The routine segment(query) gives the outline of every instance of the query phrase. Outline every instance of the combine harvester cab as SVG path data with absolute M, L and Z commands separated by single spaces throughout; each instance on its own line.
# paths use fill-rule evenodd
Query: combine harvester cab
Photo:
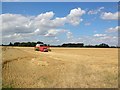
M 36 44 L 35 48 L 35 52 L 36 51 L 46 52 L 51 51 L 49 46 L 48 46 L 44 44 Z

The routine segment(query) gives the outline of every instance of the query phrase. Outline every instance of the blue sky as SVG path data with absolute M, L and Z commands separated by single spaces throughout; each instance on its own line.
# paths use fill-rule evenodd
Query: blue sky
M 90 1 L 86 0 L 87 1 L 83 0 L 68 0 L 70 1 L 66 0 L 59 0 L 61 1 L 57 0 L 48 0 L 50 1 L 46 0 L 42 1 L 44 0 L 2 0 L 2 2 L 119 2 L 119 0 L 88 0 Z
M 11 2 L 5 3 L 5 1 L 2 5 L 3 26 L 3 43 L 9 43 L 9 41 L 15 42 L 16 41 L 38 41 L 36 40 L 42 41 L 46 43 L 53 44 L 60 44 L 64 43 L 73 42 L 77 43 L 82 42 L 86 44 L 95 44 L 106 43 L 112 45 L 117 45 L 117 38 L 118 20 L 118 15 L 117 17 L 118 10 L 118 6 L 116 2 L 102 2 L 104 3 L 96 2 L 73 2 L 54 2 L 56 3 L 50 2 Z M 28 27 L 32 30 L 27 29 L 20 24 L 19 22 L 19 18 L 25 18 L 25 20 L 28 20 L 28 22 L 21 19 L 20 20 L 20 22 L 24 22 L 23 24 L 27 25 L 31 22 L 36 24 Z M 58 20 L 57 19 L 58 25 L 52 25 L 52 27 L 49 27 L 49 23 L 46 22 L 50 22 L 52 23 L 57 18 L 61 19 L 59 20 L 65 19 L 63 22 L 62 20 L 60 24 Z M 44 19 L 38 18 L 37 17 L 42 14 L 46 15 L 46 13 L 47 12 L 50 14 L 47 14 L 48 16 L 45 16 Z M 45 25 L 41 25 L 42 20 L 44 20 Z M 33 35 L 34 31 L 35 32 L 37 31 L 39 32 Z M 51 18 L 48 20 L 49 15 L 51 15 Z M 10 24 L 7 22 L 11 22 L 11 26 L 10 28 Z M 16 23 L 13 26 L 12 22 Z M 18 27 L 20 27 L 18 32 L 17 26 Z M 26 33 L 27 30 L 30 33 Z M 81 20 L 82 18 L 82 21 L 78 21 Z M 12 29 L 12 34 L 11 32 Z

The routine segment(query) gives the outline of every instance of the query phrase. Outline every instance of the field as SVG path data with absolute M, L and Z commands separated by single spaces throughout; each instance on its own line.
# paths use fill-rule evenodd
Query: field
M 18 88 L 117 88 L 118 86 L 118 49 L 116 48 L 51 48 L 52 52 L 44 52 L 34 51 L 34 47 L 2 47 L 2 71 L 3 79 L 2 77 L 3 87 L 9 88 L 7 87 Z

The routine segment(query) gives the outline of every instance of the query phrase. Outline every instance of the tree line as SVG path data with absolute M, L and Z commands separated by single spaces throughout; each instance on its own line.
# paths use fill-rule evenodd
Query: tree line
M 28 47 L 35 47 L 37 43 L 38 44 L 42 44 L 53 47 L 85 47 L 90 48 L 88 47 L 93 48 L 118 48 L 115 46 L 109 46 L 108 44 L 102 43 L 98 45 L 84 45 L 84 43 L 65 43 L 61 45 L 54 45 L 44 44 L 43 42 L 39 41 L 37 42 L 17 42 L 13 43 L 11 42 L 7 45 L 3 45 L 2 43 L 2 46 L 15 46 Z
M 17 42 L 13 43 L 11 42 L 7 45 L 3 45 L 2 43 L 2 46 L 17 46 L 30 47 L 35 47 L 37 43 L 38 44 L 44 44 L 44 43 L 39 41 L 37 42 Z
M 98 45 L 84 45 L 84 43 L 66 43 L 68 44 L 62 44 L 61 46 L 59 45 L 58 47 L 86 47 L 90 48 L 88 47 L 93 48 L 117 48 L 114 46 L 109 46 L 108 44 L 102 43 Z

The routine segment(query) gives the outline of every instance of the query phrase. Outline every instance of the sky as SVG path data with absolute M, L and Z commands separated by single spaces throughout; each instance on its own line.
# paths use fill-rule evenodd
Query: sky
M 1 13 L 2 19 L 2 43 L 5 44 L 9 44 L 9 42 L 15 42 L 20 41 L 18 42 L 38 41 L 42 41 L 45 43 L 53 45 L 57 45 L 65 43 L 83 43 L 87 45 L 90 44 L 96 45 L 95 44 L 105 43 L 111 45 L 117 45 L 118 43 L 118 27 L 119 29 L 118 22 L 118 3 L 116 2 L 101 2 L 103 3 L 97 2 L 48 2 L 3 2 L 2 5 L 2 15 Z
M 57 0 L 0 0 L 3 2 L 119 2 L 119 0 L 59 0 L 61 1 Z

